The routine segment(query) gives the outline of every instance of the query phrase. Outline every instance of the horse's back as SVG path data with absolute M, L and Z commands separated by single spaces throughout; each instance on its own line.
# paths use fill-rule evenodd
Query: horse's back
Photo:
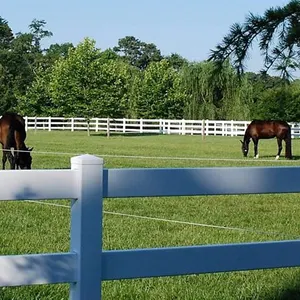
M 8 141 L 8 138 L 13 139 L 12 132 L 13 134 L 17 133 L 19 137 L 17 137 L 23 141 L 26 139 L 25 121 L 23 117 L 16 113 L 10 112 L 5 112 L 0 119 L 0 140 L 1 144 L 7 144 L 5 143 L 14 144 L 13 141 Z
M 249 125 L 246 131 L 246 133 L 253 137 L 265 139 L 277 137 L 283 137 L 287 136 L 290 132 L 290 126 L 286 121 L 280 120 L 253 120 Z

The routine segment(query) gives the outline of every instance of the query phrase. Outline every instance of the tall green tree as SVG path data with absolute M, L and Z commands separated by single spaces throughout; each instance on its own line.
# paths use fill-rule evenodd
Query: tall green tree
M 131 76 L 129 65 L 121 61 L 112 59 L 105 60 L 100 50 L 95 47 L 95 41 L 87 38 L 74 49 L 70 49 L 68 56 L 57 61 L 54 66 L 51 72 L 50 77 L 49 87 L 53 110 L 58 115 L 69 116 L 74 117 L 79 115 L 84 117 L 88 120 L 93 117 L 125 117 L 129 104 L 129 97 L 128 93 L 130 76 Z
M 182 73 L 183 81 L 183 85 L 187 96 L 184 108 L 184 117 L 187 119 L 248 119 L 250 116 L 250 109 L 252 100 L 251 95 L 252 88 L 247 80 L 243 80 L 242 85 L 232 67 L 227 63 L 218 75 L 214 76 L 214 68 L 212 63 L 208 62 L 201 62 L 199 63 L 192 63 L 183 68 Z
M 33 19 L 33 20 L 29 26 L 30 32 L 32 35 L 33 40 L 33 44 L 37 52 L 41 51 L 41 40 L 47 37 L 51 37 L 53 34 L 52 32 L 45 29 L 46 23 L 46 21 L 45 20 L 41 20 Z
M 224 37 L 222 42 L 217 46 L 215 50 L 212 50 L 209 59 L 215 61 L 217 69 L 221 68 L 224 61 L 230 59 L 239 74 L 243 73 L 245 67 L 244 64 L 254 42 L 258 39 L 259 43 L 259 47 L 264 57 L 264 66 L 261 71 L 265 73 L 272 69 L 279 71 L 283 78 L 292 79 L 292 72 L 299 69 L 300 49 L 300 0 L 291 0 L 289 3 L 281 7 L 273 7 L 269 9 L 261 16 L 250 13 L 243 24 L 236 23 L 232 25 L 229 33 Z
M 29 25 L 30 32 L 13 34 L 8 24 L 4 19 L 0 17 L 0 66 L 1 71 L 0 80 L 0 114 L 8 110 L 16 110 L 19 103 L 25 94 L 27 89 L 31 84 L 35 76 L 35 71 L 39 66 L 40 62 L 43 58 L 42 51 L 38 42 L 43 38 L 50 35 L 50 32 L 44 29 L 46 22 L 35 20 Z
M 181 79 L 178 73 L 169 64 L 166 59 L 159 62 L 152 62 L 140 76 L 135 76 L 132 90 L 131 101 L 131 106 L 135 117 L 145 118 L 149 119 L 154 118 L 182 118 L 183 114 L 183 107 L 185 95 L 181 85 Z
M 184 58 L 180 55 L 176 53 L 172 53 L 171 55 L 165 57 L 165 58 L 174 69 L 178 71 L 188 64 L 188 60 Z
M 289 85 L 280 86 L 275 88 L 266 90 L 262 93 L 261 97 L 257 103 L 256 102 L 257 109 L 254 117 L 260 119 L 282 119 L 293 122 L 298 122 L 300 118 L 300 82 L 294 82 Z
M 64 43 L 60 44 L 56 43 L 55 44 L 51 44 L 49 48 L 45 50 L 44 58 L 45 62 L 45 67 L 51 67 L 54 63 L 57 60 L 62 57 L 65 58 L 68 56 L 69 50 L 69 49 L 73 49 L 74 47 L 72 43 Z
M 9 49 L 12 41 L 13 41 L 14 37 L 12 30 L 8 24 L 8 22 L 0 16 L 0 50 L 5 49 Z
M 122 57 L 133 66 L 134 66 L 142 70 L 146 69 L 147 66 L 152 62 L 159 61 L 163 58 L 159 49 L 152 43 L 147 43 L 143 42 L 136 38 L 132 36 L 127 36 L 118 40 L 118 46 L 114 47 L 113 50 Z

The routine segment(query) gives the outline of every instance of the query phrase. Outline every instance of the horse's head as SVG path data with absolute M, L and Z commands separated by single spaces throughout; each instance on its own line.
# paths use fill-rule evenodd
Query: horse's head
M 18 156 L 16 164 L 21 168 L 19 169 L 31 169 L 32 159 L 30 152 L 34 149 L 32 148 L 25 148 L 24 151 L 20 151 L 19 155 Z
M 247 156 L 249 149 L 249 142 L 247 141 L 241 141 L 240 139 L 241 144 L 242 142 L 242 147 L 241 147 L 243 155 L 245 156 L 243 157 L 247 157 Z

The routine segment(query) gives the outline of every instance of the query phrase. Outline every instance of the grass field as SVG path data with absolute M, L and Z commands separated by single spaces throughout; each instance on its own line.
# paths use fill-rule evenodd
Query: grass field
M 104 199 L 104 211 L 116 212 L 190 222 L 253 229 L 254 231 L 229 230 L 126 217 L 108 214 L 104 214 L 104 249 L 121 249 L 151 247 L 193 245 L 289 239 L 295 239 L 300 236 L 299 229 L 300 217 L 299 194 L 282 194 L 280 195 L 251 195 L 119 199 Z M 287 162 L 283 157 L 278 161 L 274 160 L 277 149 L 276 139 L 261 141 L 259 146 L 260 160 L 253 159 L 253 145 L 251 144 L 250 158 L 243 159 L 238 137 L 207 137 L 203 140 L 198 136 L 112 136 L 108 138 L 103 135 L 93 135 L 88 138 L 84 132 L 40 132 L 28 131 L 27 146 L 33 146 L 33 168 L 69 168 L 71 156 L 85 153 L 103 155 L 106 168 L 143 167 L 210 167 L 245 166 L 300 165 L 300 140 L 293 140 L 293 153 L 296 159 Z M 300 299 L 300 268 L 281 269 L 158 278 L 104 282 L 103 287 L 103 299 L 159 299 L 189 299 Z M 27 202 L 5 202 L 0 202 L 0 245 L 0 254 L 16 254 L 69 251 L 69 228 L 70 216 L 68 208 L 51 206 Z M 40 286 L 0 288 L 0 300 L 68 299 L 68 285 L 44 285 Z M 67 204 L 67 199 L 54 203 Z M 142 157 L 118 157 L 125 156 L 144 156 Z

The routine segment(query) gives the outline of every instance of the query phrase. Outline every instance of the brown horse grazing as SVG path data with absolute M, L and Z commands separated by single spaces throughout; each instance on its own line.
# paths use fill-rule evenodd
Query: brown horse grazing
M 7 112 L 3 114 L 0 120 L 0 143 L 2 144 L 3 154 L 2 161 L 4 170 L 7 159 L 9 160 L 11 169 L 31 169 L 32 158 L 30 152 L 34 148 L 27 148 L 25 144 L 26 134 L 25 125 L 25 121 L 22 116 L 15 113 Z
M 275 159 L 279 159 L 282 148 L 282 140 L 284 140 L 286 145 L 285 152 L 285 157 L 288 159 L 292 159 L 291 138 L 291 128 L 287 122 L 283 121 L 277 121 L 257 120 L 253 120 L 248 126 L 245 132 L 243 141 L 241 141 L 242 145 L 242 151 L 245 157 L 248 155 L 250 139 L 252 139 L 254 146 L 254 158 L 258 158 L 258 143 L 259 139 L 268 139 L 276 137 L 278 145 L 278 152 Z

